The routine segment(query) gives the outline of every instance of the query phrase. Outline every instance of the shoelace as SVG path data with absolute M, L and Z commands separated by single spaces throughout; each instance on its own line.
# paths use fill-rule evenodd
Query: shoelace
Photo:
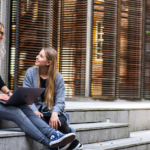
M 57 136 L 59 137 L 61 134 L 59 131 L 56 131 Z

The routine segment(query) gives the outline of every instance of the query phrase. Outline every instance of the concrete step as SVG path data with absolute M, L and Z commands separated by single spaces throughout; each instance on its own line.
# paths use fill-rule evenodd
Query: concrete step
M 70 122 L 73 123 L 81 123 L 100 122 L 105 122 L 108 120 L 113 123 L 113 122 L 118 123 L 128 123 L 132 125 L 130 125 L 130 129 L 131 133 L 133 131 L 150 130 L 150 124 L 149 126 L 150 118 L 146 116 L 150 116 L 150 105 L 149 101 L 147 102 L 136 102 L 116 101 L 111 102 L 97 101 L 86 101 L 86 99 L 85 98 L 83 103 L 83 101 L 66 101 L 66 109 L 65 109 L 70 115 Z M 0 120 L 0 128 L 14 128 L 18 126 L 13 122 L 9 121 L 8 121 Z
M 112 102 L 96 101 L 89 101 L 85 102 L 81 101 L 67 101 L 66 104 L 66 109 L 65 109 L 70 115 L 70 122 L 73 123 L 81 123 L 100 122 L 105 122 L 108 120 L 113 123 L 113 122 L 118 123 L 130 123 L 130 129 L 131 133 L 133 131 L 150 130 L 150 124 L 149 126 L 150 118 L 146 116 L 150 116 L 150 105 L 149 101 L 147 102 L 136 102 L 116 101 Z
M 0 150 L 41 150 L 47 148 L 41 144 L 37 143 L 37 142 L 32 140 L 32 139 L 25 135 L 24 131 L 23 133 L 19 128 L 9 128 L 11 129 L 6 129 L 0 130 Z
M 96 123 L 78 124 L 71 124 L 72 127 L 76 129 L 77 132 L 76 133 L 77 138 L 80 142 L 84 144 L 87 143 L 92 143 L 100 141 L 104 141 L 108 140 L 117 139 L 125 138 L 129 137 L 130 133 L 129 128 L 129 124 L 123 123 L 108 123 L 105 122 L 101 123 Z
M 92 143 L 100 141 L 111 140 L 125 138 L 129 137 L 129 124 L 110 123 L 89 123 L 87 124 L 72 124 L 71 126 L 75 128 L 77 132 L 76 135 L 77 135 L 77 139 L 84 144 L 87 143 Z M 45 149 L 46 147 L 34 141 L 25 135 L 24 131 L 23 133 L 19 128 L 9 128 L 11 129 L 6 129 L 0 130 L 0 150 L 17 150 L 15 149 L 22 150 L 36 150 Z
M 102 142 L 90 144 L 85 144 L 84 146 L 84 150 L 150 150 L 150 130 L 146 130 L 148 131 L 141 131 L 131 132 L 130 134 L 130 138 L 121 139 L 117 140 L 113 140 Z

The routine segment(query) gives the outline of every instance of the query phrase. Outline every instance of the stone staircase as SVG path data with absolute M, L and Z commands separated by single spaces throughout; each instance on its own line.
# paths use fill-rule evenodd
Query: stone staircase
M 129 128 L 129 124 L 121 123 L 123 124 L 115 123 L 107 123 L 104 122 L 100 123 L 91 123 L 75 124 L 71 124 L 72 127 L 76 129 L 76 136 L 79 141 L 84 144 L 91 143 L 99 142 L 100 141 L 113 140 L 117 139 L 126 138 L 130 136 Z
M 102 142 L 90 144 L 85 144 L 84 146 L 84 150 L 150 150 L 150 130 L 146 130 L 148 131 L 141 131 L 131 132 L 130 134 L 130 138 L 121 139 L 117 140 L 113 140 Z
M 84 144 L 84 149 L 91 150 L 100 150 L 104 149 L 109 150 L 115 149 L 134 150 L 138 149 L 140 146 L 144 146 L 140 150 L 150 150 L 150 116 L 150 104 L 140 103 L 138 107 L 135 103 L 128 103 L 130 104 L 123 103 L 114 105 L 115 102 L 73 102 L 66 102 L 66 111 L 69 113 L 70 117 L 71 126 L 75 128 L 77 132 L 76 135 L 79 140 Z M 0 120 L 0 150 L 38 150 L 47 149 L 44 146 L 34 141 L 25 135 L 25 133 L 21 131 L 15 124 L 10 121 Z M 140 131 L 142 130 L 148 130 L 146 131 Z

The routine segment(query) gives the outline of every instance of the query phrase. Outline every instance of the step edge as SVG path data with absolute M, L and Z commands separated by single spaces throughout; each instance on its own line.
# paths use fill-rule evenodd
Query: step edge
M 83 131 L 87 130 L 85 131 L 90 130 L 94 130 L 103 129 L 107 129 L 120 128 L 128 127 L 128 129 L 130 124 L 126 123 L 128 124 L 122 124 L 116 125 L 112 124 L 114 125 L 102 126 L 97 126 L 93 127 L 95 126 L 90 127 L 92 126 L 88 127 L 75 127 L 75 123 L 74 125 L 72 124 L 69 125 L 77 130 L 75 131 Z M 94 126 L 94 123 L 93 124 Z M 78 123 L 78 125 L 79 125 L 79 124 Z M 82 123 L 82 125 L 83 125 L 83 124 Z M 86 125 L 87 125 L 87 124 L 86 123 Z
M 13 137 L 25 136 L 26 134 L 23 132 L 11 132 L 11 131 L 8 133 L 1 133 L 0 131 L 0 138 Z
M 145 140 L 143 141 L 138 139 L 134 140 L 137 142 L 130 144 L 128 142 L 128 144 L 116 146 L 115 145 L 111 147 L 107 148 L 106 146 L 105 150 L 111 150 L 118 148 L 127 148 L 135 146 L 143 145 L 148 144 L 150 144 L 150 138 L 147 138 L 146 142 Z M 112 149 L 112 148 L 113 148 L 114 149 Z
M 150 138 L 148 137 L 143 138 L 145 137 L 143 137 L 139 138 L 141 137 L 137 137 L 133 139 L 135 140 L 130 142 L 129 141 L 127 142 L 125 141 L 124 143 L 122 142 L 119 144 L 118 145 L 114 144 L 107 146 L 109 145 L 105 146 L 96 145 L 91 148 L 93 148 L 97 149 L 97 146 L 99 150 L 112 150 L 121 149 L 128 148 L 136 146 L 150 144 Z M 85 144 L 83 145 L 88 145 L 89 148 L 92 143 L 90 144 Z M 111 140 L 110 140 L 110 141 L 114 142 Z M 87 150 L 87 148 L 84 149 Z M 129 138 L 132 139 L 134 138 Z M 93 144 L 95 144 L 94 142 Z M 90 148 L 89 150 L 91 150 Z
M 138 110 L 150 110 L 150 108 L 66 108 L 65 111 L 69 113 L 70 112 L 80 112 L 95 111 L 123 111 Z

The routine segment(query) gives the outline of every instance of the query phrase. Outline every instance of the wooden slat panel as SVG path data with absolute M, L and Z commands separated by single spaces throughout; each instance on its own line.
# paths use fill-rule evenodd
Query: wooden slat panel
M 25 0 L 21 0 L 19 4 L 19 20 L 18 36 L 18 51 L 19 52 L 15 53 L 16 49 L 16 16 L 17 6 L 16 1 L 13 1 L 12 10 L 14 13 L 12 21 L 12 26 L 14 23 L 14 27 L 12 31 L 11 52 L 10 77 L 10 81 L 11 89 L 15 88 L 14 87 L 14 78 L 16 78 L 16 86 L 21 86 L 23 81 L 26 70 L 30 67 L 34 65 L 35 57 L 41 48 L 49 45 L 53 47 L 58 50 L 58 69 L 62 74 L 64 78 L 65 82 L 66 90 L 66 96 L 85 95 L 85 67 L 86 59 L 85 61 L 86 49 L 86 19 L 87 1 L 79 0 L 69 1 L 71 0 L 61 1 L 53 0 L 51 6 L 51 11 L 49 11 L 50 5 L 49 1 L 45 0 L 33 0 L 29 1 Z M 14 63 L 16 54 L 17 56 L 17 60 L 16 67 Z M 51 18 L 48 17 L 51 16 Z
M 53 1 L 55 3 L 51 3 L 51 0 L 32 0 L 30 1 L 26 0 L 22 0 L 18 1 L 19 5 L 17 7 L 17 2 L 14 0 L 12 0 L 12 26 L 11 31 L 12 29 L 11 38 L 11 42 L 10 73 L 9 77 L 10 79 L 10 87 L 13 91 L 14 87 L 22 86 L 22 84 L 26 70 L 30 67 L 34 65 L 36 55 L 37 55 L 42 48 L 43 47 L 52 46 L 56 48 L 57 50 L 57 45 L 53 43 L 52 39 L 53 34 L 57 34 L 56 32 L 57 24 L 53 23 L 55 16 L 54 12 L 52 11 L 57 11 L 58 8 L 54 5 L 57 5 L 57 0 Z M 16 20 L 17 10 L 18 12 L 18 20 Z M 16 24 L 18 24 L 17 33 L 16 30 Z M 17 55 L 16 60 L 15 59 L 15 55 L 16 57 Z M 17 43 L 17 48 L 16 45 L 16 41 Z M 52 9 L 50 8 L 55 7 Z M 51 22 L 51 27 L 50 25 Z M 16 66 L 15 64 L 16 61 Z
M 91 88 L 91 93 L 92 97 L 101 98 L 114 98 L 115 96 L 115 87 L 116 81 L 115 82 L 116 75 L 115 77 L 116 71 L 116 45 L 117 25 L 117 1 L 108 0 L 100 1 L 94 0 L 93 3 L 93 42 L 92 61 Z
M 19 0 L 19 20 L 18 36 L 16 41 L 16 15 L 17 7 L 16 0 L 12 0 L 12 11 L 11 46 L 10 73 L 9 77 L 11 89 L 14 89 L 14 78 L 16 75 L 16 86 L 21 86 L 24 78 L 25 71 L 34 64 L 35 57 L 41 48 L 49 45 L 58 50 L 58 69 L 64 78 L 66 90 L 66 97 L 85 96 L 85 85 L 86 51 L 86 46 L 87 4 L 87 0 L 52 0 L 51 6 L 48 0 Z M 117 1 L 111 0 L 93 0 L 93 11 L 91 12 L 93 16 L 92 35 L 92 42 L 93 40 L 91 55 L 91 72 L 91 77 L 89 82 L 91 83 L 90 91 L 92 97 L 111 99 L 120 98 L 140 98 L 141 84 L 141 56 L 142 48 L 141 50 L 142 34 L 142 0 L 121 0 L 121 10 L 121 14 L 117 15 Z M 149 61 L 149 36 L 147 33 L 146 38 L 145 74 L 145 97 L 149 97 L 149 68 L 150 70 Z M 149 0 L 147 0 L 147 31 L 149 31 L 149 4 Z M 117 16 L 120 16 L 121 24 L 118 25 Z M 18 42 L 18 52 L 15 54 L 16 46 L 16 42 Z M 14 65 L 16 54 L 17 56 L 17 66 Z M 116 53 L 117 43 L 120 43 L 118 50 Z M 117 38 L 117 33 L 120 33 L 120 38 Z M 117 90 L 118 97 L 116 97 L 116 88 Z
M 85 94 L 85 74 L 86 54 L 86 27 L 87 17 L 86 19 L 87 13 L 87 0 L 63 0 L 61 8 L 62 8 L 61 14 L 60 39 L 60 55 L 59 70 L 62 74 L 64 78 L 66 90 L 66 95 L 67 97 L 74 96 L 84 96 Z
M 145 37 L 145 49 L 144 64 L 145 68 L 144 73 L 144 98 L 149 99 L 150 97 L 150 0 L 146 0 L 146 9 L 145 24 L 145 28 L 146 26 L 145 32 L 146 30 Z
M 141 97 L 140 92 L 141 94 L 141 54 L 142 50 L 141 46 L 142 38 L 142 1 L 140 0 L 122 0 L 121 7 L 121 23 L 120 42 L 120 52 L 119 81 L 119 96 L 120 98 L 133 99 L 137 99 Z

